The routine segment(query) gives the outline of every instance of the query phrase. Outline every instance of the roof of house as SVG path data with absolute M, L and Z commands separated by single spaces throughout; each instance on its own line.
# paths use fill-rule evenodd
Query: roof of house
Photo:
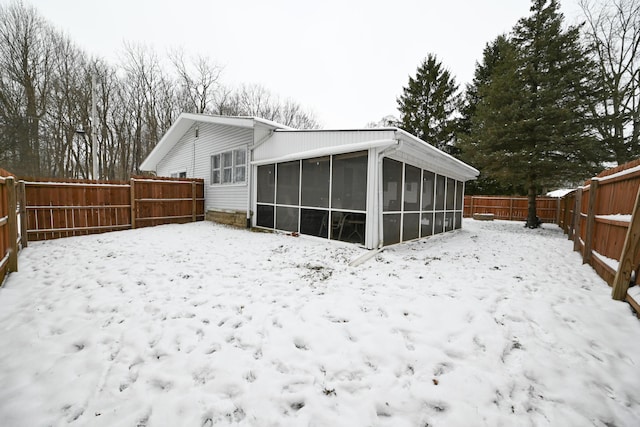
M 414 147 L 414 152 L 420 152 L 438 158 L 440 163 L 449 170 L 453 170 L 467 179 L 474 179 L 479 175 L 479 171 L 456 158 L 442 151 L 413 135 L 399 128 L 393 127 L 377 128 L 320 130 L 316 129 L 296 129 L 271 121 L 255 117 L 235 116 L 217 116 L 200 114 L 182 113 L 140 166 L 140 170 L 153 170 L 156 166 L 169 152 L 191 126 L 196 122 L 233 126 L 253 129 L 257 126 L 284 133 L 305 132 L 327 133 L 332 132 L 363 132 L 388 131 L 393 132 L 396 140 Z M 355 149 L 357 144 L 359 150 L 372 144 L 376 146 L 390 141 L 376 141 L 356 144 L 352 147 L 346 146 L 342 149 Z M 323 151 L 313 150 L 308 152 L 309 155 Z
M 475 179 L 481 173 L 471 166 L 400 128 L 394 127 L 384 127 L 382 128 L 340 129 L 276 129 L 274 134 L 309 133 L 331 133 L 354 132 L 360 133 L 369 132 L 379 134 L 383 132 L 389 132 L 389 139 L 375 139 L 343 145 L 332 146 L 294 153 L 288 153 L 283 156 L 257 160 L 253 164 L 262 164 L 282 162 L 292 160 L 296 158 L 308 158 L 338 153 L 343 153 L 377 147 L 393 146 L 394 141 L 397 145 L 397 149 L 410 152 L 414 160 L 423 160 L 426 165 L 437 166 L 437 170 L 452 174 L 460 179 L 469 180 Z
M 154 170 L 156 166 L 169 152 L 192 125 L 197 122 L 232 126 L 244 128 L 254 128 L 258 125 L 272 129 L 292 130 L 287 126 L 268 120 L 256 117 L 244 116 L 222 116 L 187 113 L 182 113 L 176 120 L 140 166 L 140 169 L 146 171 Z

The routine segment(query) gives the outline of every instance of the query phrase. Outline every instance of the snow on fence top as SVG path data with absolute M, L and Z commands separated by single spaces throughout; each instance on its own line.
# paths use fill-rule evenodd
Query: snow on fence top
M 640 171 L 640 158 L 635 160 L 601 172 L 594 178 L 598 178 L 601 180 L 605 179 L 610 179 L 639 171 Z M 590 185 L 592 179 L 588 179 L 590 180 L 585 181 L 584 186 Z

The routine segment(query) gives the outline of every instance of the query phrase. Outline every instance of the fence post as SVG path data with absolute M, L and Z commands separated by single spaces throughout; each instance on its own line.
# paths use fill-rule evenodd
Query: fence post
M 196 201 L 197 191 L 196 182 L 192 181 L 191 185 L 192 195 L 192 221 L 196 223 L 197 217 L 197 199 Z
M 474 211 L 474 196 L 471 196 L 470 199 L 470 216 L 472 219 L 475 212 Z
M 26 197 L 26 186 L 24 181 L 19 181 L 18 186 L 18 200 L 20 208 L 20 231 L 22 249 L 28 247 L 28 227 L 27 220 Z
M 561 204 L 561 200 L 562 199 L 558 198 L 556 200 L 556 222 L 554 222 L 558 225 L 560 225 Z
M 589 263 L 592 256 L 592 244 L 594 231 L 595 219 L 595 205 L 598 189 L 598 179 L 593 178 L 590 184 L 589 199 L 587 215 L 587 220 L 585 234 L 585 246 L 583 256 L 583 263 Z
M 10 245 L 10 252 L 8 266 L 8 272 L 18 272 L 18 250 L 17 239 L 18 235 L 17 228 L 17 217 L 16 210 L 17 206 L 16 199 L 16 187 L 13 176 L 7 177 L 5 182 L 7 190 L 8 202 L 8 225 Z
M 573 219 L 574 223 L 574 246 L 573 251 L 580 251 L 581 217 L 581 211 L 582 197 L 583 189 L 578 187 L 575 198 Z
M 565 206 L 565 213 L 564 218 L 566 231 L 569 241 L 573 239 L 575 225 L 573 212 L 571 212 L 569 203 L 569 199 L 567 196 L 564 200 Z M 575 200 L 575 193 L 574 195 L 574 202 Z M 574 209 L 575 211 L 575 206 Z
M 612 298 L 615 300 L 624 300 L 627 294 L 628 287 L 631 279 L 631 273 L 634 269 L 633 262 L 640 250 L 640 189 L 639 187 L 634 208 L 624 244 L 618 268 L 613 283 Z
M 130 180 L 130 208 L 131 224 L 131 228 L 134 229 L 136 228 L 136 219 L 135 198 L 135 181 L 132 177 Z

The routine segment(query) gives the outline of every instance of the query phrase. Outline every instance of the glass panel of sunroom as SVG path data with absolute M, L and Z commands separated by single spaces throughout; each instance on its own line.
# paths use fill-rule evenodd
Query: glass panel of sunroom
M 440 175 L 436 175 L 436 204 L 435 206 L 436 210 L 444 210 L 445 206 L 445 196 L 446 178 Z
M 257 218 L 256 222 L 257 226 L 269 228 L 274 228 L 274 207 L 269 205 L 257 205 Z
M 268 165 L 258 166 L 257 171 L 257 201 L 264 203 L 274 203 L 275 185 L 275 166 L 272 164 Z
M 330 157 L 325 157 L 303 160 L 302 167 L 302 205 L 314 207 L 329 207 L 329 201 L 330 162 Z
M 421 235 L 422 237 L 429 236 L 433 234 L 433 216 L 434 216 L 433 212 L 428 212 L 430 213 L 423 213 L 421 217 Z
M 435 212 L 434 227 L 434 234 L 442 233 L 444 230 L 444 212 L 437 212 L 436 214 Z
M 464 186 L 464 182 L 460 181 L 457 181 L 456 186 L 456 205 L 455 209 L 458 210 L 463 210 L 464 205 L 463 207 Z
M 276 204 L 292 205 L 299 205 L 299 194 L 300 172 L 300 161 L 294 161 L 290 162 L 277 164 Z
M 328 237 L 328 223 L 329 211 L 325 210 L 311 209 L 301 209 L 300 228 L 300 233 L 307 235 L 309 235 L 326 238 Z
M 419 237 L 420 221 L 420 213 L 408 213 L 404 214 L 403 221 L 403 229 L 402 240 L 405 241 L 416 239 Z
M 298 219 L 299 209 L 290 207 L 282 207 L 278 206 L 276 209 L 276 224 L 275 228 L 279 230 L 288 231 L 298 231 Z
M 383 235 L 385 245 L 389 245 L 394 244 L 400 242 L 400 230 L 401 214 L 384 214 L 383 217 Z
M 400 211 L 402 206 L 401 205 L 402 173 L 402 163 L 388 158 L 383 158 L 383 211 Z
M 337 212 L 333 211 L 331 215 L 332 219 L 331 224 L 332 224 L 331 239 L 348 242 L 364 244 L 365 236 L 365 231 L 366 215 L 362 213 L 348 212 Z
M 446 210 L 454 210 L 455 196 L 455 180 L 451 178 L 447 178 L 446 189 Z
M 420 211 L 420 176 L 421 170 L 418 168 L 407 164 L 405 167 L 404 201 L 404 211 Z
M 434 189 L 435 173 L 431 172 L 425 170 L 423 174 L 422 195 L 422 211 L 430 211 L 434 209 Z
M 462 212 L 455 212 L 455 229 L 460 229 L 462 226 Z
M 454 229 L 454 213 L 452 212 L 446 212 L 445 217 L 445 231 L 450 231 Z
M 366 210 L 367 177 L 368 156 L 366 152 L 359 152 L 336 155 L 333 158 L 332 187 L 331 208 L 351 210 Z

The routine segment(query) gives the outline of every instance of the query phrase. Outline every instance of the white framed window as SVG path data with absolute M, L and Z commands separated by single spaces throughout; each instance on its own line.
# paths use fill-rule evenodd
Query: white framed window
M 183 170 L 179 171 L 171 172 L 170 175 L 171 178 L 185 178 L 187 177 L 187 173 L 186 170 Z
M 211 184 L 223 184 L 244 183 L 246 180 L 246 149 L 238 149 L 216 154 L 211 157 Z

